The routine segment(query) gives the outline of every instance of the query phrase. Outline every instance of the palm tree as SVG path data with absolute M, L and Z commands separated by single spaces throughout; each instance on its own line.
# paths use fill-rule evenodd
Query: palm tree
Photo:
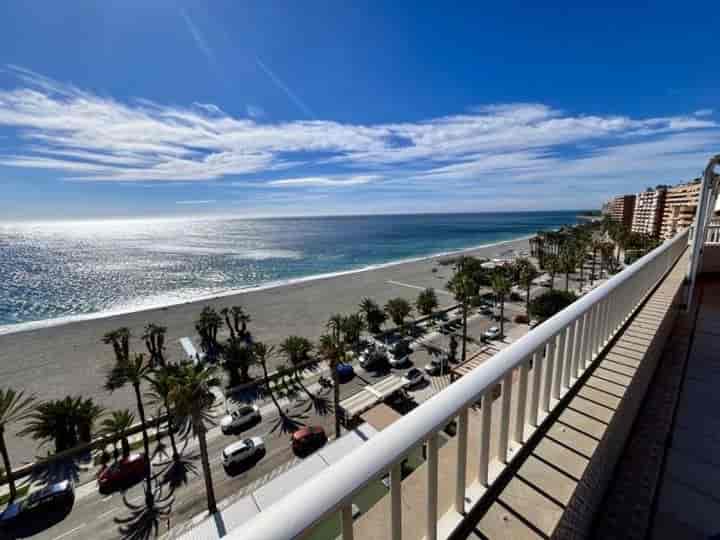
M 223 367 L 228 374 L 229 378 L 228 386 L 231 388 L 250 381 L 250 368 L 255 364 L 252 352 L 252 346 L 250 342 L 236 336 L 231 338 L 221 346 L 223 362 Z
M 195 325 L 196 330 L 201 338 L 200 346 L 205 353 L 208 361 L 213 362 L 217 360 L 220 352 L 220 346 L 218 340 L 218 332 L 223 324 L 223 320 L 212 307 L 206 306 L 202 311 Z
M 593 257 L 592 258 L 590 278 L 590 285 L 594 285 L 593 284 L 596 278 L 595 271 L 597 260 L 598 253 L 600 252 L 602 246 L 602 242 L 600 239 L 594 238 L 591 242 L 590 246 L 592 250 Z
M 376 334 L 380 332 L 380 328 L 387 319 L 387 315 L 379 306 L 379 305 L 369 298 L 365 297 L 360 304 L 360 310 L 364 317 L 369 332 Z
M 92 440 L 93 427 L 95 423 L 104 413 L 104 408 L 94 403 L 91 398 L 82 399 L 78 398 L 74 414 L 74 421 L 77 431 L 78 440 L 82 443 L 90 443 Z
M 420 292 L 416 301 L 416 306 L 419 312 L 424 315 L 427 316 L 431 315 L 438 306 L 437 296 L 433 288 L 427 288 Z
M 504 305 L 506 297 L 509 293 L 511 288 L 511 283 L 504 271 L 498 270 L 493 273 L 491 280 L 491 287 L 500 305 L 500 338 L 504 337 Z
M 565 291 L 567 292 L 569 289 L 569 277 L 571 272 L 575 271 L 577 264 L 577 256 L 573 249 L 567 248 L 562 253 L 559 258 L 560 264 L 560 269 L 565 275 Z
M 412 307 L 408 301 L 401 297 L 398 297 L 388 300 L 384 307 L 385 311 L 397 327 L 402 327 L 404 323 L 404 319 L 412 312 Z
M 342 324 L 342 332 L 345 342 L 351 347 L 357 347 L 360 342 L 362 332 L 365 328 L 365 321 L 361 315 L 354 313 L 344 317 Z
M 333 408 L 335 415 L 335 430 L 336 438 L 339 438 L 341 434 L 341 427 L 340 418 L 338 414 L 340 398 L 339 389 L 339 379 L 336 366 L 344 360 L 344 346 L 338 335 L 332 334 L 325 334 L 320 337 L 319 344 L 319 352 L 328 362 L 333 383 Z
M 142 353 L 136 353 L 133 358 L 126 362 L 117 362 L 108 373 L 104 387 L 111 392 L 128 385 L 132 386 L 135 395 L 137 408 L 141 424 L 143 443 L 146 459 L 146 504 L 148 508 L 153 508 L 153 496 L 151 480 L 150 454 L 149 441 L 144 406 L 140 388 L 142 383 L 149 380 L 153 370 L 150 364 Z
M 142 338 L 145 342 L 150 358 L 150 362 L 152 366 L 165 366 L 164 349 L 165 335 L 168 328 L 152 323 L 146 325 Z
M 223 308 L 220 313 L 224 318 L 231 335 L 231 339 L 238 338 L 242 340 L 247 340 L 249 333 L 247 330 L 247 324 L 251 322 L 251 318 L 240 305 L 229 308 Z
M 129 343 L 131 335 L 129 329 L 125 327 L 122 327 L 106 333 L 102 339 L 103 343 L 112 345 L 116 360 L 117 363 L 127 362 L 130 358 Z
M 103 409 L 97 405 L 89 398 L 84 399 L 79 396 L 68 396 L 62 399 L 48 401 L 37 405 L 27 417 L 29 421 L 26 426 L 19 434 L 20 436 L 29 435 L 43 444 L 50 441 L 54 441 L 55 451 L 57 453 L 73 448 L 79 445 L 81 441 L 90 442 L 92 434 L 92 428 L 94 421 L 102 414 Z
M 130 455 L 130 446 L 127 437 L 127 431 L 135 424 L 135 418 L 132 412 L 128 409 L 121 409 L 123 410 L 112 411 L 109 416 L 104 419 L 101 423 L 101 428 L 99 434 L 113 439 L 114 458 L 116 462 L 118 458 L 117 441 L 121 440 L 122 455 L 124 459 Z
M 529 304 L 530 306 L 530 294 L 533 281 L 538 277 L 539 272 L 530 260 L 526 258 L 520 258 L 515 263 L 518 270 L 518 277 L 520 283 L 526 292 L 526 315 L 530 320 Z
M 201 364 L 184 363 L 180 366 L 175 375 L 173 388 L 170 394 L 170 403 L 178 418 L 186 425 L 191 427 L 193 435 L 198 438 L 205 483 L 208 509 L 211 514 L 217 513 L 217 506 L 212 482 L 206 435 L 209 425 L 213 425 L 213 408 L 215 401 L 215 396 L 211 389 L 217 382 L 215 367 Z
M 287 358 L 290 364 L 296 366 L 304 364 L 309 360 L 309 355 L 315 346 L 307 338 L 292 335 L 286 338 L 281 344 L 279 349 Z
M 333 314 L 328 320 L 326 324 L 326 329 L 330 330 L 336 341 L 341 342 L 342 340 L 342 334 L 344 327 L 345 316 L 338 314 Z
M 456 271 L 452 279 L 448 282 L 447 287 L 454 294 L 455 300 L 461 304 L 462 312 L 462 318 L 463 334 L 461 354 L 461 362 L 465 363 L 466 359 L 467 325 L 467 319 L 470 301 L 477 293 L 477 285 L 471 277 L 462 271 Z
M 174 387 L 175 379 L 179 368 L 175 365 L 168 365 L 155 370 L 153 374 L 147 379 L 151 388 L 151 397 L 155 404 L 159 404 L 164 407 L 167 415 L 167 419 L 168 433 L 173 454 L 173 461 L 178 462 L 180 457 L 175 439 L 174 430 L 175 424 L 170 403 L 170 396 Z
M 548 254 L 545 258 L 546 266 L 551 278 L 551 282 L 550 286 L 551 290 L 554 290 L 554 284 L 556 276 L 561 270 L 560 258 L 556 255 L 552 254 Z
M 4 470 L 8 479 L 8 483 L 10 491 L 10 500 L 14 499 L 17 493 L 9 456 L 4 437 L 5 430 L 8 425 L 25 420 L 31 415 L 37 405 L 37 401 L 35 397 L 31 395 L 25 395 L 25 391 L 18 391 L 9 388 L 5 389 L 0 389 L 0 454 L 2 454 Z

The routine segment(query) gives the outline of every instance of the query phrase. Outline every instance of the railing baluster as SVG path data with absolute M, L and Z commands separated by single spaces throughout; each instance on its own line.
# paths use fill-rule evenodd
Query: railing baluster
M 438 434 L 434 433 L 429 438 L 427 444 L 427 467 L 427 523 L 426 540 L 437 540 L 438 484 Z
M 402 536 L 402 500 L 401 496 L 402 492 L 402 462 L 397 462 L 391 469 L 390 473 L 391 495 L 391 540 L 401 540 Z
M 517 408 L 514 441 L 522 445 L 524 442 L 524 433 L 525 427 L 526 409 L 528 386 L 529 364 L 530 360 L 528 359 L 520 365 L 520 373 L 518 385 L 518 391 Z
M 538 417 L 540 402 L 540 398 L 542 374 L 544 361 L 541 352 L 545 350 L 545 346 L 543 346 L 533 353 L 533 380 L 530 407 L 530 422 L 532 426 L 539 426 Z
M 561 393 L 562 375 L 566 358 L 565 349 L 567 327 L 558 334 L 556 352 L 555 354 L 554 371 L 553 398 L 559 401 Z
M 574 358 L 574 352 L 577 321 L 573 321 L 568 328 L 568 333 L 566 345 L 566 356 L 563 377 L 563 386 L 565 389 L 569 389 L 573 366 Z
M 482 396 L 481 405 L 481 429 L 480 452 L 478 475 L 478 480 L 482 486 L 487 486 L 489 482 L 490 435 L 491 427 L 492 403 L 492 387 L 486 389 Z
M 499 438 L 497 450 L 497 458 L 502 463 L 506 463 L 508 455 L 509 432 L 510 422 L 510 409 L 512 393 L 512 379 L 514 370 L 511 369 L 507 371 L 502 383 L 502 395 Z
M 464 514 L 465 510 L 465 494 L 467 455 L 468 427 L 468 408 L 463 408 L 458 417 L 458 433 L 456 482 L 455 510 L 460 514 Z
M 342 507 L 341 513 L 342 529 L 342 540 L 353 540 L 354 536 L 353 527 L 352 504 L 350 503 Z
M 549 412 L 550 408 L 550 401 L 554 362 L 554 357 L 555 353 L 557 336 L 554 336 L 548 341 L 545 360 L 545 373 L 542 398 L 542 412 Z

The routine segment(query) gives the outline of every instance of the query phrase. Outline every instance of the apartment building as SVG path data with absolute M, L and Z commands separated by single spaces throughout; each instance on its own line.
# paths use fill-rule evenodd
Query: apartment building
M 666 186 L 659 186 L 654 189 L 649 189 L 636 195 L 634 212 L 633 213 L 631 230 L 636 233 L 645 234 L 657 238 L 660 234 L 667 190 Z
M 669 188 L 666 193 L 660 233 L 661 238 L 666 239 L 673 237 L 678 232 L 689 227 L 692 223 L 697 209 L 701 186 L 699 179 L 692 182 Z
M 632 225 L 636 196 L 634 195 L 624 195 L 616 197 L 610 201 L 610 214 L 611 219 L 622 224 L 629 229 Z

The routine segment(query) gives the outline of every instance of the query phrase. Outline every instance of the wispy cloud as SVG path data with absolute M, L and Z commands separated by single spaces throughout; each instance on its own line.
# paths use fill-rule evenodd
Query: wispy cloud
M 693 114 L 696 116 L 709 116 L 713 115 L 714 111 L 715 110 L 708 108 L 704 108 L 706 109 L 702 109 L 696 110 Z
M 206 199 L 204 200 L 186 200 L 176 201 L 175 204 L 180 205 L 204 205 L 213 204 L 217 202 L 215 199 Z
M 306 187 L 310 186 L 323 187 L 346 187 L 367 184 L 382 178 L 380 175 L 357 175 L 359 176 L 337 177 L 304 177 L 275 180 L 268 182 L 268 185 L 284 187 Z
M 445 189 L 461 186 L 465 193 L 518 183 L 543 185 L 593 182 L 608 185 L 628 180 L 671 181 L 698 172 L 708 154 L 717 152 L 720 136 L 718 123 L 704 112 L 668 117 L 638 118 L 626 116 L 573 114 L 541 104 L 500 104 L 478 108 L 462 114 L 431 118 L 423 121 L 364 125 L 321 120 L 264 123 L 256 118 L 232 117 L 215 104 L 195 103 L 185 108 L 140 100 L 125 103 L 52 80 L 27 70 L 11 66 L 7 70 L 15 77 L 16 85 L 0 90 L 0 125 L 8 128 L 13 144 L 0 147 L 0 165 L 60 171 L 75 180 L 112 181 L 207 181 L 231 177 L 236 183 L 251 182 L 257 187 L 352 187 L 371 183 L 374 190 L 399 184 L 404 189 Z
M 265 116 L 265 110 L 259 106 L 253 105 L 247 105 L 246 110 L 249 117 L 255 119 L 259 119 Z
M 197 46 L 213 67 L 217 67 L 217 61 L 214 53 L 207 41 L 199 29 L 195 24 L 192 19 L 184 8 L 180 8 L 179 13 Z

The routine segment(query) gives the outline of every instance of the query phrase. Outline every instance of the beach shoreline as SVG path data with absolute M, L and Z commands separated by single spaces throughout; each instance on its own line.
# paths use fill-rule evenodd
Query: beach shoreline
M 205 302 L 271 289 L 279 288 L 307 282 L 316 281 L 359 273 L 372 271 L 399 265 L 467 254 L 483 250 L 530 239 L 536 235 L 532 234 L 515 238 L 454 250 L 396 260 L 335 272 L 316 274 L 223 290 L 216 293 L 194 297 L 176 301 L 167 301 L 131 307 L 70 315 L 47 319 L 0 325 L 0 336 L 6 336 L 18 333 L 71 324 L 78 322 L 109 318 L 113 317 Z

